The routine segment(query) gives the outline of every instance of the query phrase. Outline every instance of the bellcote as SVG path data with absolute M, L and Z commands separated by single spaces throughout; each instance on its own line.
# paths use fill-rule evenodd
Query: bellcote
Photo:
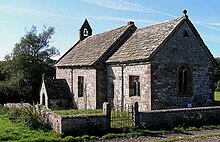
M 85 20 L 79 31 L 79 35 L 80 41 L 84 40 L 86 37 L 87 39 L 87 37 L 92 35 L 92 30 L 90 25 L 87 19 L 85 19 Z

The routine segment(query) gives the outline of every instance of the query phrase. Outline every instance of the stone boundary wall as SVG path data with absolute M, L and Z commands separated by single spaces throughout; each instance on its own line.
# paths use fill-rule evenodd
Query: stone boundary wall
M 167 128 L 171 128 L 179 126 L 190 126 L 194 125 L 215 124 L 219 124 L 220 116 L 220 106 L 215 106 L 211 107 L 207 107 L 189 108 L 174 109 L 158 110 L 154 110 L 147 112 L 138 112 L 136 120 L 136 124 L 149 128 L 159 128 L 163 127 Z
M 47 121 L 52 128 L 54 130 L 59 133 L 64 134 L 73 134 L 73 135 L 87 134 L 99 131 L 106 131 L 108 128 L 108 118 L 106 114 L 91 114 L 73 115 L 59 115 L 53 112 L 47 112 Z
M 50 110 L 43 110 L 46 115 L 47 122 L 49 123 L 52 128 L 52 129 L 61 134 L 81 135 L 82 134 L 91 134 L 96 133 L 98 134 L 107 130 L 110 128 L 110 107 L 108 103 L 104 103 L 103 108 L 103 113 L 101 114 L 90 114 L 70 115 L 59 115 L 55 113 Z
M 27 103 L 7 103 L 3 105 L 5 106 L 3 107 L 12 108 L 17 108 L 28 107 L 33 106 L 31 104 Z
M 42 111 L 46 114 L 45 117 L 46 120 L 53 130 L 59 133 L 62 133 L 62 127 L 61 123 L 62 117 L 59 115 L 55 113 L 50 110 L 44 110 Z
M 108 118 L 107 117 L 105 114 L 93 114 L 91 115 L 88 114 L 84 115 L 79 115 L 65 116 L 61 116 L 61 133 L 68 134 L 68 133 L 73 134 L 79 135 L 80 134 L 90 134 L 98 132 L 106 131 L 108 129 L 107 126 L 108 126 L 107 121 Z

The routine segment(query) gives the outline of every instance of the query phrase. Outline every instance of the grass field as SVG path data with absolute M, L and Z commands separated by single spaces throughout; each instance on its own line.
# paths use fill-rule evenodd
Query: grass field
M 79 141 L 91 140 L 100 139 L 109 139 L 123 137 L 127 137 L 153 135 L 157 136 L 156 135 L 164 133 L 169 133 L 169 131 L 152 131 L 134 128 L 133 127 L 126 129 L 125 129 L 121 132 L 111 132 L 105 135 L 97 137 L 98 136 L 91 136 L 85 135 L 76 137 L 68 136 L 64 137 L 66 138 L 61 138 L 61 135 L 52 130 L 48 131 L 38 130 L 34 130 L 29 127 L 26 126 L 21 123 L 14 123 L 10 120 L 9 119 L 9 115 L 8 110 L 6 110 L 1 107 L 0 108 L 0 141 L 21 142 L 43 142 L 41 141 L 48 142 L 58 142 Z M 103 113 L 102 109 L 96 110 L 84 110 L 86 111 L 78 110 L 74 110 L 70 109 L 72 110 L 60 110 L 54 111 L 60 114 L 64 115 L 79 114 L 92 114 Z M 183 128 L 174 128 L 175 132 L 177 129 L 178 131 L 193 130 L 214 129 L 220 129 L 220 125 L 216 125 L 218 126 L 204 126 L 200 128 L 190 127 L 189 129 Z M 215 92 L 215 100 L 220 101 L 220 92 Z M 208 136 L 206 137 L 210 137 L 212 136 Z
M 26 127 L 21 124 L 12 123 L 8 118 L 8 117 L 4 115 L 0 115 L 0 141 L 18 141 L 27 142 L 32 141 L 30 142 L 36 141 L 34 142 L 39 141 L 39 142 L 42 141 L 61 141 L 60 137 L 56 132 L 51 130 L 52 131 L 46 132 L 42 131 L 32 130 L 30 128 Z
M 214 95 L 214 100 L 216 101 L 220 101 L 220 92 L 215 92 Z
M 60 115 L 70 115 L 85 114 L 99 114 L 103 113 L 103 110 L 102 109 L 90 110 L 79 110 L 73 109 L 69 109 L 67 110 L 54 110 L 54 112 Z
M 101 139 L 101 140 L 106 139 L 118 138 L 123 137 L 129 137 L 146 136 L 150 135 L 151 136 L 157 136 L 164 133 L 170 133 L 170 131 L 166 131 L 162 130 L 158 131 L 153 131 L 141 129 L 139 129 L 135 127 L 133 128 L 123 129 L 123 131 L 114 133 L 114 132 L 109 133 L 100 137 L 92 136 L 85 135 L 76 137 L 68 136 L 64 137 L 66 138 L 61 138 L 61 136 L 52 130 L 47 132 L 46 132 L 42 130 L 39 131 L 30 129 L 30 128 L 19 123 L 13 123 L 9 120 L 8 115 L 3 113 L 0 107 L 0 141 L 21 142 L 64 142 L 83 141 Z M 216 125 L 218 126 L 204 126 L 200 128 L 192 127 L 186 129 L 184 128 L 179 127 L 174 129 L 173 132 L 175 131 L 180 132 L 178 131 L 191 130 L 216 129 L 220 129 L 220 125 Z M 183 140 L 181 139 L 171 139 L 170 142 L 176 140 Z M 213 136 L 209 135 L 205 137 L 211 137 Z M 193 139 L 197 139 L 197 137 L 194 138 L 194 137 L 189 140 Z

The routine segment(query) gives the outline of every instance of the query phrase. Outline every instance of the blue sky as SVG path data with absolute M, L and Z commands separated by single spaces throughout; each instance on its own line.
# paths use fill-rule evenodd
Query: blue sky
M 26 30 L 30 29 L 33 25 L 37 26 L 39 32 L 43 27 L 43 25 L 51 26 L 55 27 L 56 34 L 52 37 L 53 42 L 50 45 L 57 47 L 62 55 L 75 43 L 78 41 L 79 35 L 79 30 L 85 18 L 87 18 L 93 30 L 93 34 L 101 33 L 102 32 L 125 25 L 128 21 L 132 20 L 139 29 L 148 25 L 182 16 L 182 10 L 187 9 L 189 18 L 197 29 L 205 42 L 215 57 L 220 57 L 220 7 L 219 9 L 220 1 L 218 0 L 140 0 L 0 0 L 0 60 L 4 59 L 5 54 L 11 53 L 15 43 L 19 42 L 20 38 L 24 35 Z

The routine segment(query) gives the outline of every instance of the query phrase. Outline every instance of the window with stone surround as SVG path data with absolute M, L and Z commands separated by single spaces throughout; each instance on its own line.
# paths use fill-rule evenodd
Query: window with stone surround
M 134 96 L 140 96 L 140 77 L 138 76 L 129 76 L 129 97 Z
M 78 76 L 78 97 L 83 97 L 84 91 L 84 77 L 82 76 Z
M 184 65 L 179 68 L 178 84 L 178 92 L 179 96 L 191 96 L 192 94 L 192 76 L 191 69 L 188 65 Z

